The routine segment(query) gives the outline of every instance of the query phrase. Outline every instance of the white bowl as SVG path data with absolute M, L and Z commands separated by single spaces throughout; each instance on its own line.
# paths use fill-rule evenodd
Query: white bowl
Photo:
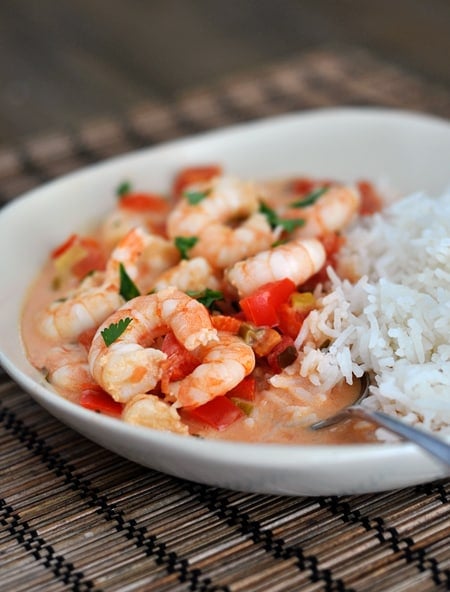
M 245 177 L 262 178 L 299 174 L 333 177 L 348 181 L 363 178 L 383 180 L 403 194 L 420 190 L 439 195 L 449 184 L 450 123 L 418 114 L 379 109 L 343 109 L 319 110 L 284 116 L 206 134 L 119 157 L 62 178 L 33 191 L 5 207 L 0 213 L 0 275 L 2 279 L 0 291 L 0 360 L 6 371 L 40 404 L 61 421 L 102 446 L 143 465 L 180 477 L 216 486 L 271 494 L 319 495 L 361 493 L 399 488 L 444 477 L 447 470 L 414 445 L 405 443 L 327 446 L 248 444 L 191 438 L 130 426 L 118 420 L 97 414 L 64 400 L 51 390 L 37 371 L 27 361 L 19 331 L 22 303 L 30 284 L 54 245 L 99 217 L 113 205 L 115 188 L 125 179 L 131 180 L 135 188 L 162 191 L 167 189 L 175 171 L 188 164 L 220 162 L 227 172 Z

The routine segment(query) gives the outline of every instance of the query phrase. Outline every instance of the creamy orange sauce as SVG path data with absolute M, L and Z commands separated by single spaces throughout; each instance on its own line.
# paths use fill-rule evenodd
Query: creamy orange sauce
M 286 392 L 273 388 L 266 388 L 257 394 L 254 409 L 251 416 L 238 421 L 221 431 L 208 427 L 196 422 L 188 422 L 191 433 L 205 438 L 224 439 L 236 441 L 293 444 L 345 444 L 369 441 L 374 439 L 372 427 L 366 422 L 361 421 L 347 420 L 329 428 L 315 431 L 308 427 L 315 421 L 330 417 L 355 401 L 359 393 L 359 381 L 355 381 L 352 386 L 345 383 L 336 386 L 324 399 L 314 406 L 314 413 L 307 411 L 303 412 L 297 400 Z M 299 378 L 299 382 L 307 389 L 308 383 L 306 379 Z

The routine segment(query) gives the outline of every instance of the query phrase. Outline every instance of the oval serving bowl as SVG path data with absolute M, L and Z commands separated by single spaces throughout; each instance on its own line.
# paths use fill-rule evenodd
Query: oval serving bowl
M 225 488 L 272 494 L 307 495 L 333 495 L 372 492 L 403 487 L 445 477 L 445 468 L 409 443 L 318 446 L 251 444 L 192 438 L 127 425 L 119 420 L 91 412 L 65 400 L 51 390 L 39 372 L 30 365 L 25 355 L 20 333 L 20 320 L 24 297 L 51 250 L 71 233 L 89 227 L 114 205 L 116 187 L 127 178 L 136 189 L 164 192 L 169 186 L 175 172 L 185 165 L 220 162 L 227 173 L 258 179 L 295 175 L 328 176 L 349 182 L 361 178 L 386 183 L 401 195 L 422 190 L 434 196 L 445 190 L 449 184 L 450 123 L 432 117 L 394 110 L 341 108 L 318 110 L 283 116 L 212 132 L 128 154 L 85 169 L 52 182 L 15 200 L 0 212 L 0 276 L 2 280 L 0 291 L 0 362 L 13 379 L 56 418 L 98 444 L 142 465 L 183 478 Z

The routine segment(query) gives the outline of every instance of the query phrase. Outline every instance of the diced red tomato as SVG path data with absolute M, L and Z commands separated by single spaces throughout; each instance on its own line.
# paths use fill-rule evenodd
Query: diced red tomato
M 278 322 L 278 310 L 281 304 L 286 301 L 295 289 L 296 286 L 292 280 L 286 278 L 281 280 L 265 284 L 256 290 L 250 295 L 240 300 L 240 305 L 247 319 L 256 325 L 275 326 Z
M 165 335 L 162 343 L 161 350 L 168 356 L 164 363 L 164 376 L 163 380 L 168 382 L 180 380 L 192 372 L 199 364 L 199 360 L 178 341 L 172 331 Z
M 337 233 L 331 232 L 324 235 L 321 240 L 322 243 L 326 252 L 327 259 L 334 257 L 345 243 L 346 239 L 341 235 Z
M 187 417 L 200 422 L 205 423 L 215 429 L 220 431 L 226 428 L 233 423 L 241 418 L 246 416 L 243 410 L 236 405 L 226 396 L 218 396 L 205 404 L 192 409 L 185 409 L 184 413 Z
M 308 313 L 296 311 L 289 303 L 283 303 L 278 311 L 279 323 L 279 328 L 282 333 L 294 339 L 296 338 Z
M 357 187 L 360 193 L 361 199 L 359 213 L 364 216 L 365 215 L 370 215 L 380 211 L 383 206 L 383 200 L 382 198 L 373 185 L 373 184 L 367 181 L 360 181 L 357 183 Z
M 297 355 L 297 354 L 293 339 L 289 336 L 285 334 L 279 344 L 274 347 L 267 357 L 267 361 L 271 369 L 276 373 L 280 373 L 282 369 L 294 361 Z
M 238 333 L 243 321 L 235 317 L 224 315 L 212 315 L 211 318 L 212 324 L 215 329 L 219 331 L 227 331 L 236 334 Z
M 83 237 L 79 239 L 81 245 L 86 252 L 84 258 L 74 264 L 71 270 L 74 275 L 80 279 L 84 277 L 90 272 L 104 269 L 106 265 L 106 257 L 98 241 L 94 239 L 86 237 Z
M 316 306 L 316 300 L 314 296 L 311 292 L 294 292 L 289 298 L 288 302 L 281 304 L 278 314 L 279 316 L 279 330 L 285 335 L 287 335 L 295 339 L 299 332 L 305 319 L 308 315 Z
M 129 193 L 120 198 L 118 204 L 119 208 L 139 212 L 153 212 L 162 214 L 169 211 L 170 205 L 168 201 L 163 197 L 159 195 L 147 193 Z
M 227 397 L 232 398 L 236 398 L 251 401 L 255 400 L 256 388 L 256 382 L 255 378 L 251 376 L 247 376 L 235 387 L 226 394 Z
M 196 166 L 183 169 L 179 172 L 175 178 L 173 185 L 173 192 L 175 196 L 181 196 L 188 187 L 195 184 L 206 182 L 219 175 L 222 173 L 222 167 L 218 165 L 206 165 L 202 166 Z
M 85 330 L 78 337 L 78 343 L 83 346 L 88 351 L 92 343 L 92 341 L 97 329 L 96 327 Z
M 123 408 L 123 404 L 116 401 L 97 384 L 86 384 L 82 386 L 80 401 L 80 405 L 88 409 L 114 415 L 121 415 Z
M 56 266 L 61 266 L 72 273 L 80 280 L 91 271 L 100 270 L 104 270 L 106 263 L 106 257 L 98 241 L 90 237 L 82 237 L 76 234 L 72 234 L 69 238 L 51 252 L 51 257 L 55 262 Z
M 295 195 L 301 196 L 305 196 L 320 187 L 327 187 L 333 184 L 332 180 L 326 179 L 318 179 L 306 177 L 300 177 L 292 180 L 291 184 L 291 188 Z
M 51 259 L 56 259 L 59 257 L 70 248 L 73 246 L 78 238 L 78 235 L 74 234 L 71 234 L 65 241 L 59 245 L 50 253 Z
M 296 195 L 302 196 L 307 194 L 311 192 L 314 188 L 316 184 L 314 180 L 310 178 L 304 177 L 300 177 L 293 180 L 291 184 L 292 190 Z

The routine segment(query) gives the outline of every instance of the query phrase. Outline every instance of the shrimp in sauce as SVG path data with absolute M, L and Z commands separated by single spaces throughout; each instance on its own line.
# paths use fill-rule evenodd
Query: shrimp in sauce
M 174 288 L 168 288 L 157 293 L 146 296 L 139 296 L 129 301 L 104 321 L 98 329 L 93 339 L 89 354 L 89 364 L 92 375 L 96 382 L 117 401 L 126 402 L 134 395 L 147 392 L 155 387 L 162 378 L 163 365 L 166 355 L 159 349 L 153 346 L 156 339 L 171 330 L 187 350 L 192 350 L 201 345 L 206 345 L 212 340 L 217 340 L 217 332 L 213 327 L 208 313 L 204 306 L 184 293 Z M 129 324 L 111 345 L 106 345 L 103 334 L 105 330 L 113 326 L 120 326 L 120 322 Z
M 315 287 L 324 280 L 324 271 L 341 243 L 339 233 L 353 221 L 361 206 L 357 191 L 337 183 L 317 181 L 296 184 L 290 180 L 256 183 L 222 175 L 219 167 L 199 167 L 191 174 L 177 176 L 172 199 L 129 194 L 99 226 L 97 235 L 109 255 L 101 268 L 81 279 L 70 274 L 53 299 L 50 286 L 37 291 L 39 305 L 31 299 L 25 311 L 23 332 L 30 359 L 58 392 L 77 402 L 85 384 L 92 384 L 123 406 L 121 417 L 127 423 L 180 434 L 253 441 L 304 442 L 307 437 L 301 428 L 315 414 L 332 413 L 354 397 L 355 385 L 349 389 L 345 384 L 329 393 L 316 393 L 313 379 L 298 372 L 302 344 L 294 339 L 306 318 L 317 305 Z M 336 441 L 365 439 L 353 425 L 335 430 Z M 272 306 L 269 315 L 249 315 L 250 306 Z M 232 409 L 230 423 L 215 422 L 220 409 Z M 124 271 L 138 295 L 121 290 Z M 306 187 L 320 190 L 305 197 Z M 316 442 L 329 435 L 313 434 Z M 42 274 L 41 282 L 48 282 L 48 275 Z
M 321 242 L 316 239 L 298 239 L 278 246 L 272 249 L 261 252 L 254 256 L 237 263 L 226 272 L 227 279 L 238 292 L 240 297 L 247 296 L 264 284 L 285 278 L 291 279 L 296 284 L 302 284 L 321 269 L 326 259 L 325 250 Z
M 128 275 L 134 280 L 140 279 L 140 283 L 147 288 L 162 271 L 179 260 L 179 253 L 175 247 L 160 237 L 155 237 L 136 227 L 126 235 L 115 248 L 108 261 L 104 274 L 97 274 L 92 278 L 88 277 L 80 286 L 65 298 L 51 303 L 41 316 L 39 323 L 40 329 L 43 335 L 55 341 L 68 340 L 74 340 L 84 331 L 97 326 L 121 305 L 125 302 L 119 292 L 120 278 L 120 268 L 122 264 Z M 148 248 L 152 254 L 150 265 L 142 260 L 142 257 Z

